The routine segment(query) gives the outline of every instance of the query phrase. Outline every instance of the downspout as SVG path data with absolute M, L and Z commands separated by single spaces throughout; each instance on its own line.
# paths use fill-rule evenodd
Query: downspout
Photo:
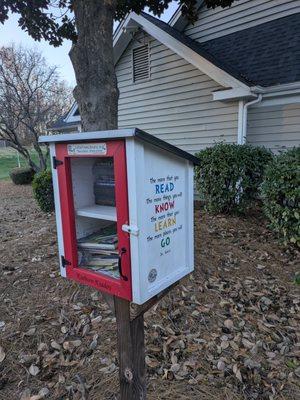
M 247 103 L 243 104 L 240 103 L 240 110 L 238 111 L 242 112 L 242 122 L 239 133 L 238 134 L 238 144 L 242 145 L 246 143 L 247 135 L 247 124 L 248 112 L 248 108 L 253 105 L 256 104 L 260 103 L 262 100 L 262 94 L 259 94 L 257 98 L 254 100 Z
M 239 111 L 238 132 L 238 137 L 237 144 L 240 145 L 246 144 L 247 134 L 247 126 L 248 108 L 253 105 L 256 104 L 260 103 L 262 100 L 262 94 L 259 94 L 257 98 L 254 100 L 247 103 L 244 103 L 243 99 L 239 103 Z M 237 181 L 236 185 L 237 191 L 236 199 L 236 203 L 239 204 L 241 195 L 243 191 L 242 183 L 242 179 L 241 178 Z

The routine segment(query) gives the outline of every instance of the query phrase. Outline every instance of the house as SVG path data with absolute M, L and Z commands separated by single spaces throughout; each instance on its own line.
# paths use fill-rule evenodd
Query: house
M 198 2 L 198 21 L 191 25 L 178 9 L 168 24 L 145 13 L 138 15 L 132 12 L 119 26 L 114 35 L 115 64 L 120 94 L 119 105 L 119 128 L 138 127 L 192 153 L 221 141 L 240 144 L 247 143 L 266 147 L 275 152 L 300 145 L 300 0 L 238 0 L 229 8 L 207 9 L 202 0 Z M 69 112 L 53 126 L 51 130 L 69 132 L 80 130 L 80 117 L 76 103 Z

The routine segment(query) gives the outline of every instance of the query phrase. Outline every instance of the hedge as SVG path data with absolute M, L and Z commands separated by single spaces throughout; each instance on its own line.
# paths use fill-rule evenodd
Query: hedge
M 33 190 L 34 196 L 41 210 L 45 212 L 50 212 L 54 211 L 54 197 L 52 181 L 52 176 L 51 171 L 46 170 L 36 175 L 33 181 Z
M 257 199 L 262 181 L 266 165 L 272 160 L 272 153 L 264 148 L 247 145 L 240 145 L 219 143 L 212 147 L 204 149 L 197 154 L 200 160 L 200 166 L 196 168 L 196 181 L 198 190 L 205 203 L 207 209 L 212 212 L 219 213 L 243 212 Z
M 23 167 L 21 168 L 15 168 L 10 171 L 9 175 L 14 184 L 18 185 L 22 185 L 29 184 L 31 183 L 34 177 L 34 172 L 32 168 L 28 167 Z
M 281 238 L 285 244 L 293 244 L 300 247 L 300 147 L 298 147 L 276 156 L 272 162 L 268 166 L 265 172 L 264 181 L 262 185 L 262 190 L 263 206 L 265 214 L 270 222 L 270 226 Z

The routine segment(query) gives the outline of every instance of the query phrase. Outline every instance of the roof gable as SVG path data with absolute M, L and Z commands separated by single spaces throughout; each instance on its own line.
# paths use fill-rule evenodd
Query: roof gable
M 222 62 L 217 56 L 210 52 L 201 44 L 180 32 L 168 24 L 150 15 L 145 13 L 141 13 L 144 18 L 145 18 L 177 40 L 182 44 L 186 46 L 202 57 L 233 77 L 247 85 L 251 84 L 253 83 L 241 74 L 234 68 L 230 65 L 225 62 Z
M 227 87 L 248 89 L 253 86 L 259 86 L 266 87 L 281 84 L 300 82 L 300 57 L 299 53 L 300 43 L 300 13 L 296 13 L 267 22 L 208 41 L 200 43 L 174 28 L 179 20 L 182 25 L 184 18 L 178 10 L 168 24 L 146 13 L 139 15 L 132 13 L 128 16 L 119 32 L 119 36 L 115 42 L 115 52 L 118 53 L 117 61 L 133 37 L 133 32 L 139 28 L 144 30 L 221 85 Z M 126 45 L 121 49 L 119 42 L 124 40 L 127 34 Z M 197 4 L 200 9 L 203 2 L 199 0 Z
M 66 130 L 67 129 L 73 129 L 77 130 L 78 126 L 79 125 L 81 120 L 77 104 L 74 100 L 74 102 L 69 111 L 55 121 L 47 130 L 56 131 L 58 131 L 62 129 Z
M 116 64 L 133 37 L 133 33 L 140 28 L 159 41 L 207 75 L 212 79 L 224 87 L 243 88 L 247 89 L 251 83 L 245 79 L 235 70 L 228 65 L 222 65 L 215 56 L 213 56 L 203 49 L 200 44 L 186 36 L 162 21 L 145 13 L 138 14 L 132 13 L 124 20 L 123 26 L 119 28 L 114 40 L 115 62 Z

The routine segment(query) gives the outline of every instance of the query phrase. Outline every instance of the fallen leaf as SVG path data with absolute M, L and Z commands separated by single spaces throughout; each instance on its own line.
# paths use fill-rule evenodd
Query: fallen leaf
M 232 368 L 233 372 L 238 380 L 242 383 L 243 382 L 242 378 L 241 373 L 237 365 L 238 364 L 234 364 Z
M 63 348 L 68 351 L 72 352 L 73 350 L 81 345 L 82 341 L 80 340 L 76 340 L 72 341 L 67 341 L 63 343 Z
M 114 372 L 117 368 L 115 364 L 113 362 L 110 366 L 101 368 L 99 371 L 105 374 L 109 374 Z
M 156 358 L 152 357 L 146 356 L 145 361 L 146 361 L 146 365 L 151 368 L 155 368 L 159 366 L 160 364 L 158 360 Z
M 98 316 L 96 317 L 91 320 L 91 324 L 94 326 L 99 324 L 102 320 L 102 316 Z
M 233 321 L 229 319 L 228 319 L 224 321 L 224 325 L 227 329 L 232 330 L 234 326 Z
M 36 365 L 32 364 L 29 369 L 29 373 L 33 376 L 37 376 L 39 374 L 40 370 Z
M 37 352 L 38 351 L 39 352 L 47 351 L 48 349 L 48 345 L 45 343 L 41 342 L 38 346 Z
M 50 392 L 48 388 L 46 387 L 45 387 L 41 389 L 38 394 L 40 397 L 42 399 L 47 396 L 48 396 L 49 392 Z
M 176 363 L 178 364 L 172 364 L 170 370 L 175 373 L 177 373 L 180 369 L 180 364 Z
M 65 334 L 69 331 L 68 330 L 66 326 L 62 326 L 61 328 L 61 332 L 64 334 Z
M 245 347 L 248 349 L 252 349 L 254 347 L 254 343 L 253 343 L 248 340 L 244 338 L 242 339 L 242 343 L 244 346 Z
M 6 356 L 6 355 L 3 348 L 0 346 L 0 362 L 1 364 L 4 360 Z
M 51 347 L 54 349 L 58 350 L 58 352 L 61 348 L 61 345 L 57 343 L 57 342 L 53 340 L 51 343 Z
M 30 365 L 38 362 L 39 358 L 39 356 L 35 354 L 26 354 L 22 353 L 19 355 L 19 359 L 20 363 L 25 365 L 26 366 L 30 366 Z
M 221 345 L 222 350 L 224 350 L 228 348 L 229 346 L 229 342 L 227 341 L 223 341 L 222 340 Z
M 95 350 L 98 344 L 97 339 L 93 339 L 89 346 L 89 347 L 91 350 Z
M 226 366 L 225 362 L 221 360 L 219 360 L 217 364 L 217 369 L 221 371 L 224 371 Z
M 257 267 L 258 270 L 262 270 L 266 268 L 266 266 L 261 264 L 258 264 Z
M 31 327 L 28 331 L 24 333 L 24 336 L 33 336 L 35 334 L 36 330 L 36 329 L 35 327 Z
M 31 390 L 29 389 L 25 389 L 22 393 L 21 398 L 20 396 L 20 400 L 31 400 Z

